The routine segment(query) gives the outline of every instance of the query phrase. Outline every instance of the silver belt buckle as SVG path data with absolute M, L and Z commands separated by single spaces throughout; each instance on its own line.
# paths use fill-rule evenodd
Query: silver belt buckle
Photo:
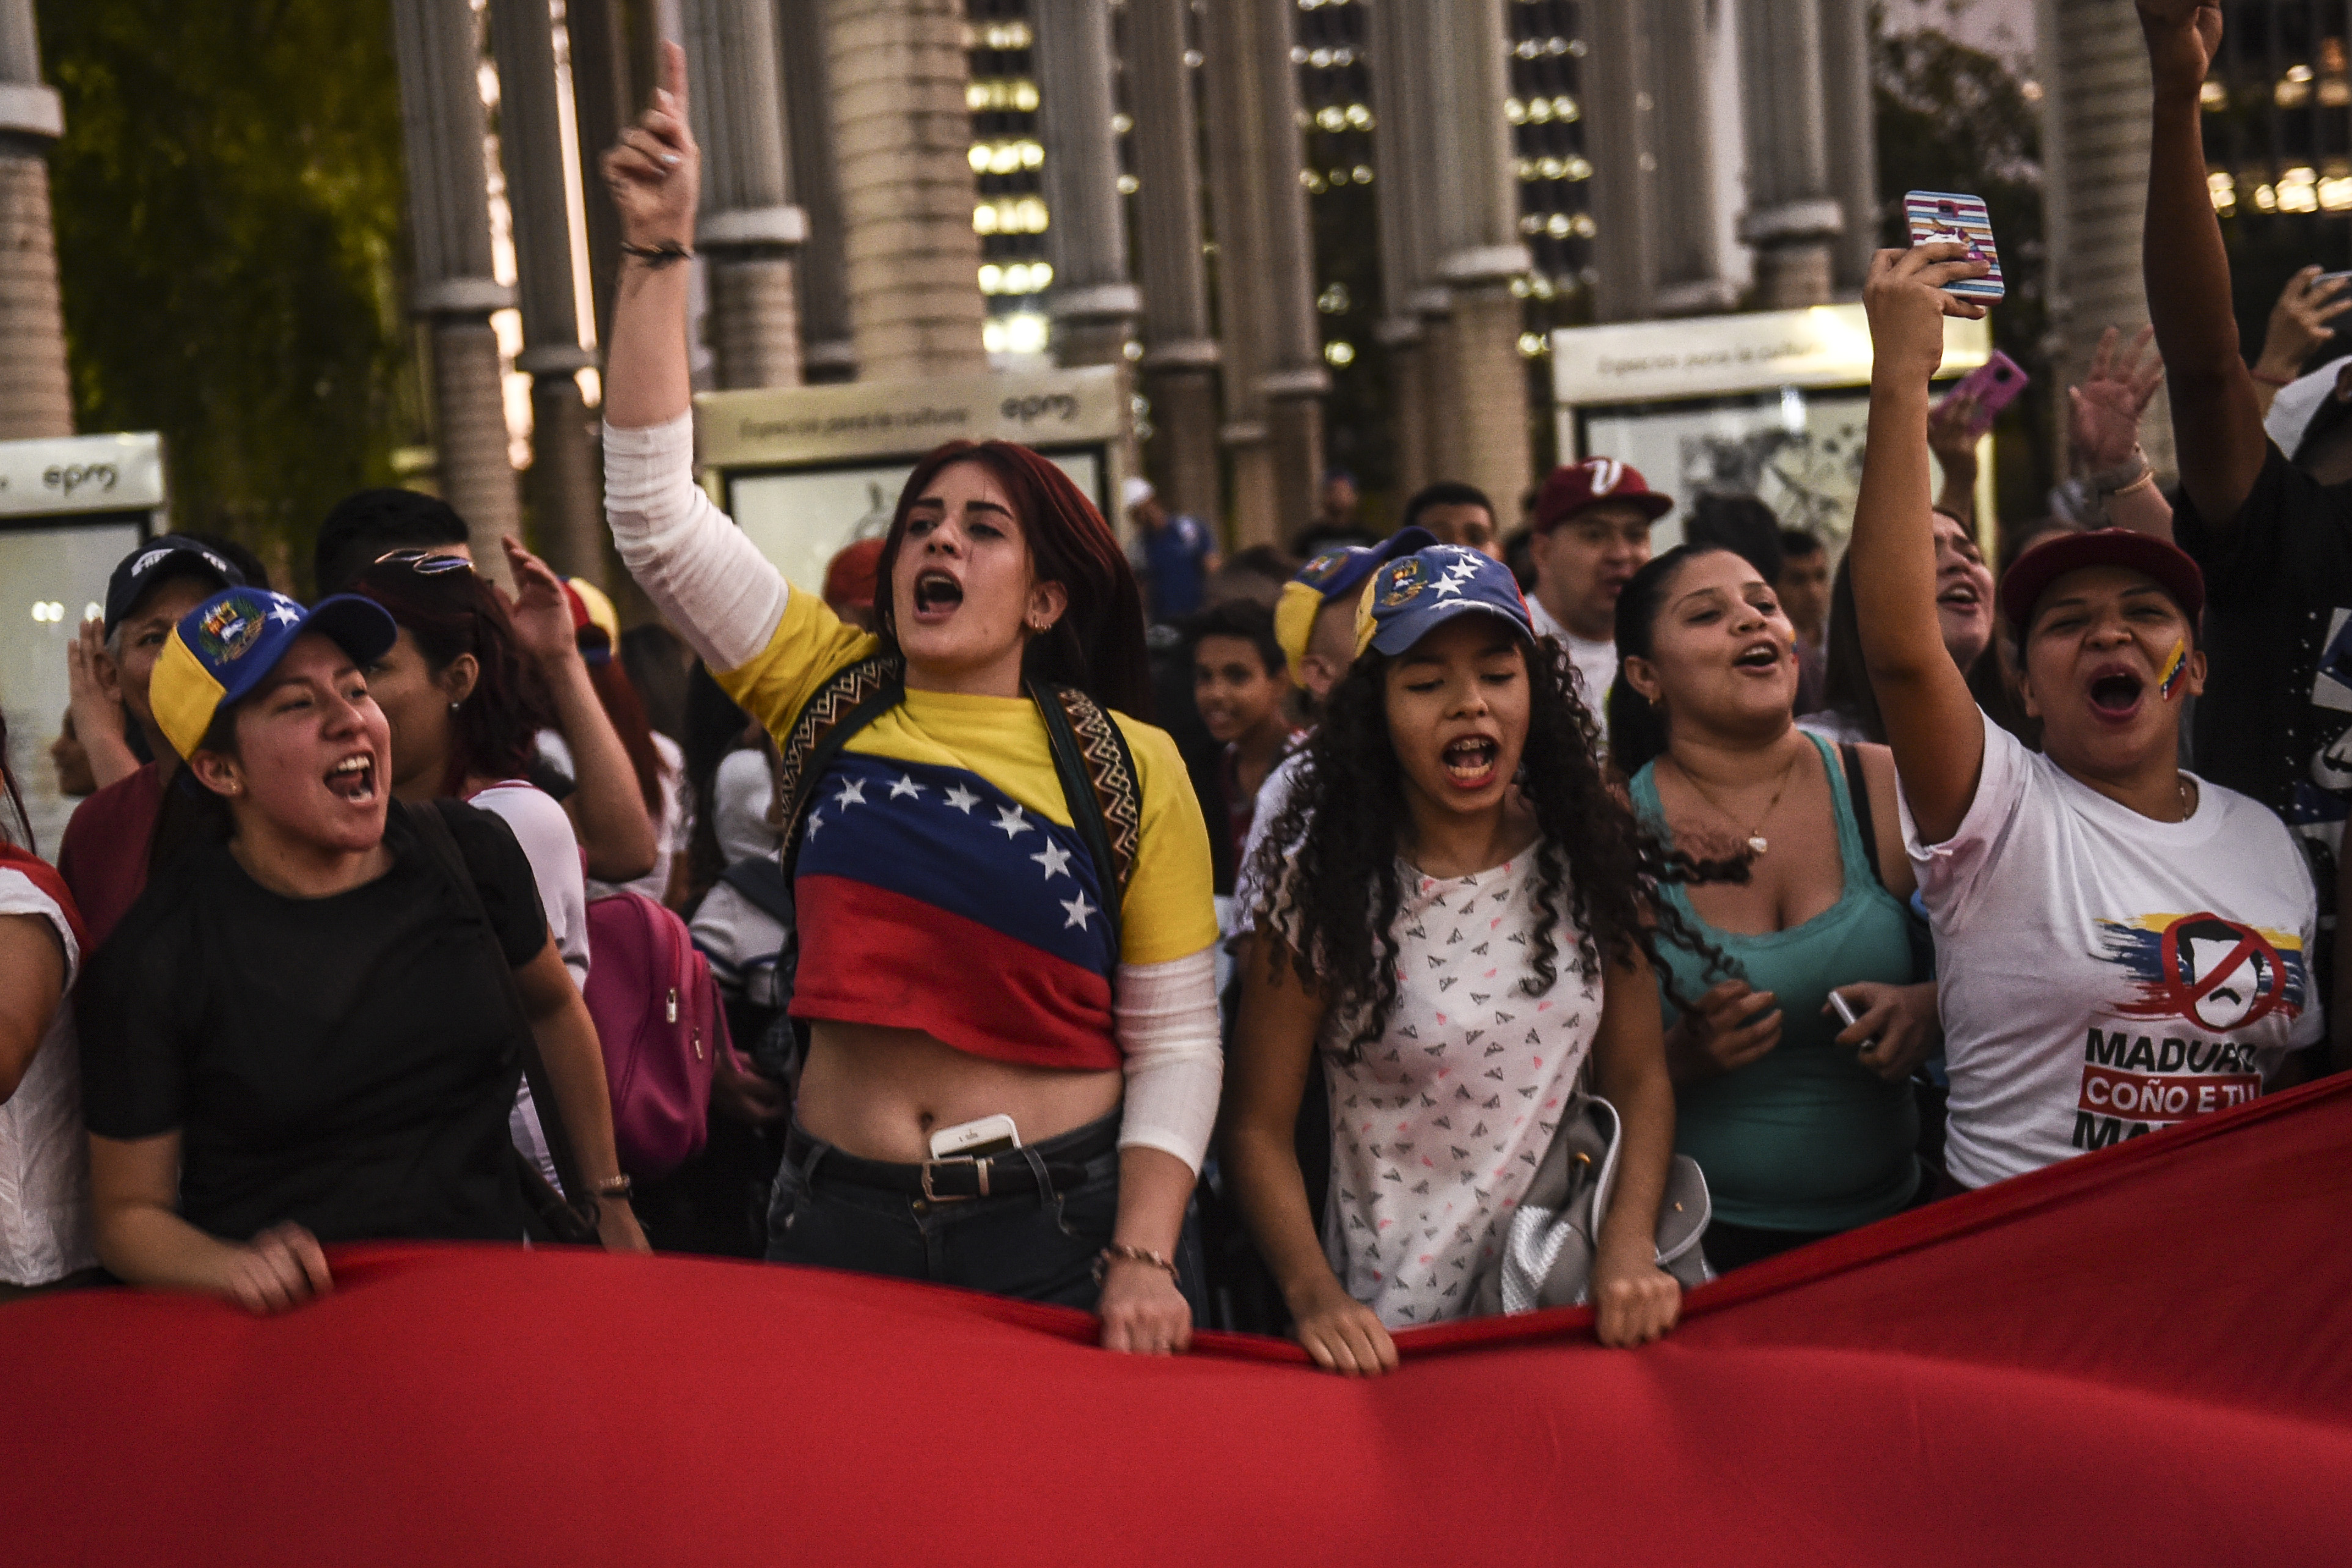
M 984 1197 L 989 1195 L 989 1169 L 992 1160 L 964 1155 L 923 1162 L 920 1173 L 920 1184 L 924 1199 L 933 1203 L 970 1201 L 975 1196 Z M 976 1168 L 979 1191 L 977 1194 L 940 1194 L 933 1189 L 933 1173 L 936 1168 L 946 1164 L 966 1164 Z

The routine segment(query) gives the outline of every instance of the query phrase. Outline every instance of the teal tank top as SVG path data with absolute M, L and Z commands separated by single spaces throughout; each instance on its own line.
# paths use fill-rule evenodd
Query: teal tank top
M 1727 933 L 1700 921 L 1681 886 L 1662 889 L 1665 901 L 1734 963 L 1735 973 L 1757 990 L 1774 992 L 1782 1018 L 1782 1037 L 1769 1053 L 1742 1068 L 1677 1093 L 1676 1150 L 1696 1161 L 1707 1177 L 1716 1216 L 1733 1224 L 1764 1229 L 1822 1232 L 1852 1228 L 1898 1213 L 1916 1193 L 1917 1111 L 1908 1082 L 1887 1083 L 1860 1065 L 1853 1050 L 1832 1043 L 1843 1026 L 1822 1012 L 1830 990 L 1861 982 L 1907 984 L 1914 979 L 1906 911 L 1870 870 L 1837 752 L 1820 737 L 1809 737 L 1822 754 L 1836 813 L 1844 890 L 1836 905 L 1796 927 L 1765 934 Z M 1668 943 L 1662 932 L 1658 946 L 1662 968 L 1693 999 L 1728 975 L 1708 973 L 1703 956 Z M 1651 764 L 1631 781 L 1634 808 L 1654 833 L 1671 843 Z M 1661 986 L 1665 1020 L 1670 1026 L 1678 1014 Z

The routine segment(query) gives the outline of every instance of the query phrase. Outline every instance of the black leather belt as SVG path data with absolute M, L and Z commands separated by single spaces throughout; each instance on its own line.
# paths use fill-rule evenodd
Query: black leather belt
M 936 1203 L 1037 1192 L 1036 1168 L 1024 1151 L 1012 1151 L 983 1158 L 953 1157 L 916 1163 L 880 1162 L 852 1155 L 813 1137 L 795 1122 L 788 1130 L 784 1158 L 806 1170 L 811 1154 L 818 1157 L 810 1180 L 834 1181 L 915 1195 Z M 1044 1141 L 1034 1148 L 1055 1191 L 1080 1185 L 1086 1178 L 1085 1164 L 1117 1149 L 1119 1121 L 1115 1115 L 1095 1124 Z

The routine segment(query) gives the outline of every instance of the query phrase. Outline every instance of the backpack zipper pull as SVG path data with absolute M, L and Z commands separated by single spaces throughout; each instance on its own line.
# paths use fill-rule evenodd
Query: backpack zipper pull
M 667 1021 L 674 1026 L 678 1020 L 679 1014 L 677 991 L 675 987 L 668 989 L 667 1000 Z

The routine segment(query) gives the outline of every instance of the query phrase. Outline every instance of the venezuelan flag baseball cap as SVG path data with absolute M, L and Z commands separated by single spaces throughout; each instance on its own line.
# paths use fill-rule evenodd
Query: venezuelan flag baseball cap
M 219 711 L 249 695 L 307 630 L 328 637 L 362 665 L 381 657 L 395 641 L 398 628 L 389 613 L 372 600 L 351 595 L 333 595 L 307 609 L 295 600 L 264 588 L 233 587 L 208 599 L 178 622 L 158 658 L 150 683 L 150 703 L 160 728 L 184 759 L 196 750 Z
M 1430 632 L 1460 615 L 1480 613 L 1504 619 L 1522 637 L 1532 642 L 1535 635 L 1529 612 L 1513 573 L 1504 563 L 1465 546 L 1442 543 L 1381 565 L 1357 607 L 1357 656 L 1370 648 L 1391 657 L 1406 652 Z
M 1377 546 L 1340 546 L 1322 552 L 1308 561 L 1283 589 L 1275 611 L 1275 634 L 1294 672 L 1307 651 L 1317 615 L 1327 605 L 1359 590 L 1381 563 L 1437 544 L 1434 535 L 1418 526 L 1404 528 Z

